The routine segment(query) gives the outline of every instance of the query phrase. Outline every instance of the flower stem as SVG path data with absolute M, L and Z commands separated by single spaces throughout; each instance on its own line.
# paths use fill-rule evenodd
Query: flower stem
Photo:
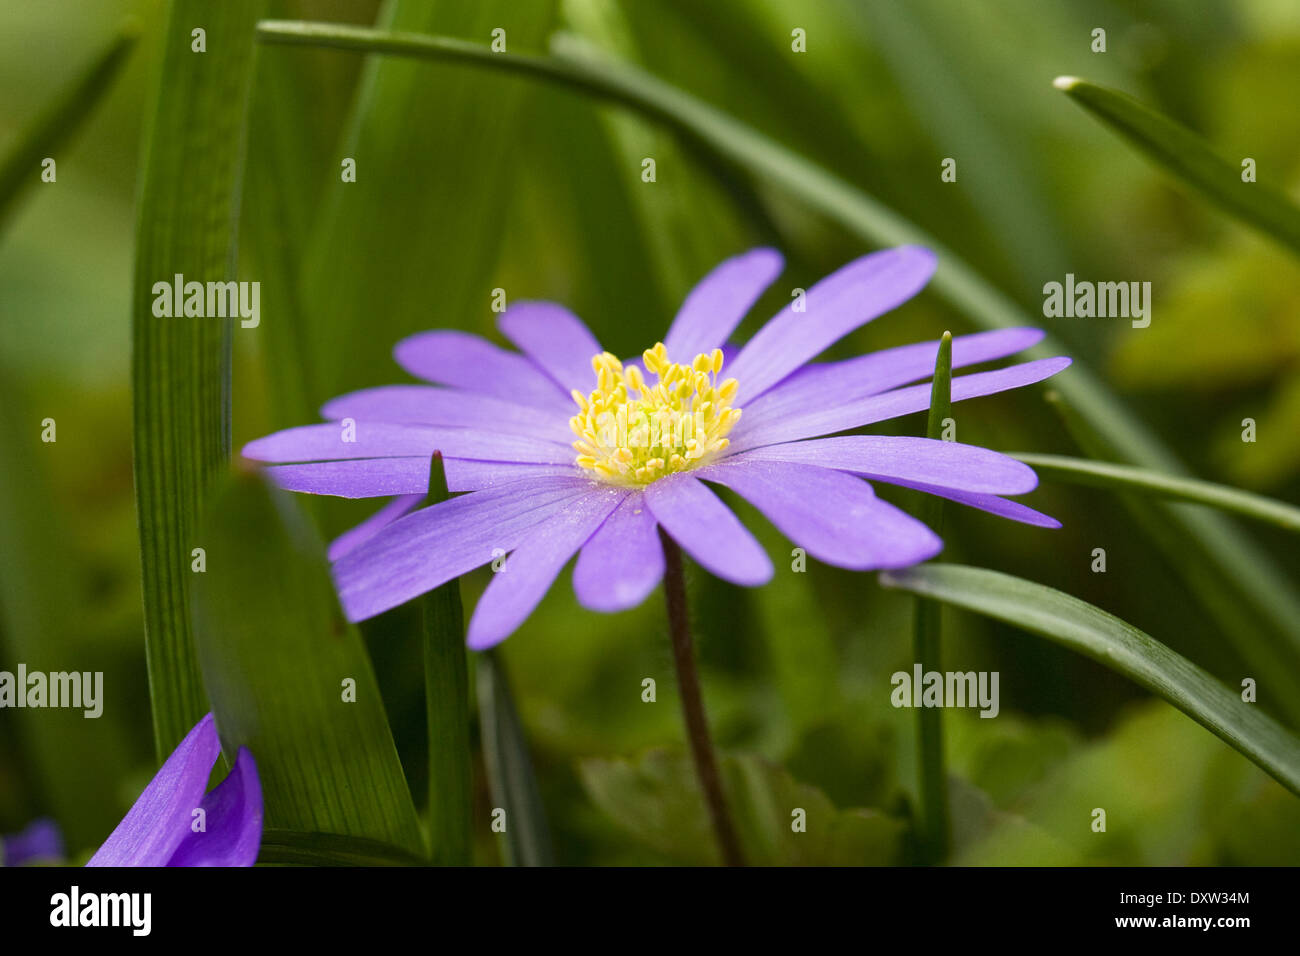
M 723 788 L 700 689 L 688 612 L 681 550 L 661 529 L 660 534 L 665 557 L 665 593 L 674 659 L 686 727 L 698 778 L 705 797 L 713 827 L 724 863 L 729 866 L 744 866 L 744 861 Z

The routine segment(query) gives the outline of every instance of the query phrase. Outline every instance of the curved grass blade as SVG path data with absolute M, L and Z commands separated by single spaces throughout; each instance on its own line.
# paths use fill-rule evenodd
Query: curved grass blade
M 1217 483 L 1162 474 L 1148 470 L 1108 462 L 1054 455 L 1022 453 L 1007 453 L 1036 469 L 1040 476 L 1070 483 L 1123 491 L 1145 492 L 1167 498 L 1205 505 L 1264 522 L 1287 531 L 1300 533 L 1300 508 L 1277 500 Z
M 554 864 L 554 855 L 545 814 L 522 727 L 514 703 L 506 673 L 497 651 L 487 651 L 477 657 L 478 693 L 483 751 L 495 808 L 504 809 L 506 826 L 504 846 L 507 866 L 549 866 Z
M 429 766 L 429 830 L 433 862 L 442 865 L 469 866 L 473 861 L 472 767 L 471 762 L 469 680 L 462 604 L 458 577 L 431 591 L 422 600 Z M 428 504 L 435 504 L 449 498 L 441 453 L 434 452 L 431 461 Z
M 124 65 L 138 38 L 138 30 L 134 24 L 127 24 L 82 71 L 74 82 L 57 96 L 28 127 L 21 132 L 15 145 L 0 162 L 0 229 L 4 226 L 22 192 L 39 178 L 41 160 L 57 152 L 80 128 L 113 86 L 113 82 Z
M 1055 589 L 998 572 L 966 566 L 925 564 L 901 571 L 881 573 L 880 583 L 987 615 L 1039 635 L 1097 661 L 1168 701 L 1264 769 L 1292 792 L 1300 796 L 1300 741 L 1256 706 L 1241 699 L 1200 668 L 1140 630 L 1094 606 Z
M 937 863 L 947 856 L 950 839 L 950 814 L 947 777 L 944 754 L 942 710 L 933 708 L 918 708 L 917 743 L 921 820 L 918 837 L 920 862 L 930 864 Z M 938 603 L 918 596 L 915 609 L 913 643 L 915 658 L 924 673 L 941 671 L 941 609 Z M 951 408 L 952 334 L 946 331 L 940 341 L 936 360 L 926 434 L 927 439 L 940 439 Z M 920 518 L 937 533 L 941 533 L 944 509 L 943 499 L 932 495 L 920 495 Z
M 425 866 L 424 860 L 398 847 L 378 841 L 338 834 L 275 829 L 264 831 L 257 864 L 315 866 Z
M 160 758 L 169 752 L 207 711 L 193 643 L 189 602 L 195 530 L 208 487 L 228 462 L 230 446 L 231 319 L 154 316 L 154 283 L 172 283 L 175 275 L 202 282 L 233 279 L 236 201 L 254 48 L 252 32 L 262 5 L 260 0 L 232 0 L 205 8 L 206 53 L 191 52 L 193 20 L 187 3 L 172 4 L 163 35 L 164 50 L 145 153 L 137 219 L 136 259 L 132 308 L 133 343 L 132 362 L 135 485 L 142 560 L 146 651 L 157 752 Z
M 1156 163 L 1226 212 L 1286 245 L 1300 255 L 1300 210 L 1286 194 L 1261 182 L 1242 182 L 1242 166 L 1232 164 L 1215 153 L 1212 147 L 1198 135 L 1125 93 L 1075 77 L 1061 76 L 1054 81 L 1055 86 Z
M 293 499 L 255 475 L 242 474 L 214 494 L 202 528 L 208 566 L 194 586 L 195 637 L 205 685 L 227 755 L 246 745 L 255 757 L 262 784 L 267 827 L 379 840 L 420 856 L 426 849 L 371 665 L 356 628 L 345 620 L 338 603 L 321 542 Z
M 558 56 L 541 57 L 492 52 L 484 45 L 444 37 L 394 33 L 326 23 L 269 20 L 258 25 L 259 39 L 269 43 L 309 45 L 448 61 L 525 75 L 625 106 L 668 124 L 707 155 L 769 181 L 872 245 L 922 244 L 937 252 L 940 265 L 929 287 L 983 330 L 1036 324 L 1036 320 L 933 237 L 870 196 L 720 110 L 644 72 L 596 57 L 562 36 L 555 39 Z M 1219 514 L 1187 512 L 1181 504 L 1160 502 L 1144 509 L 1143 525 L 1166 553 L 1177 557 L 1195 541 L 1200 563 L 1171 562 L 1240 654 L 1262 669 L 1280 663 L 1286 673 L 1300 674 L 1300 595 L 1262 551 Z M 1186 468 L 1101 380 L 1077 362 L 1054 383 L 1075 414 L 1105 440 L 1109 456 L 1164 473 L 1186 475 Z M 1063 346 L 1049 335 L 1030 353 L 1039 356 L 1061 353 Z M 1299 689 L 1280 703 L 1300 724 Z M 1215 586 L 1212 594 L 1202 588 L 1207 581 Z

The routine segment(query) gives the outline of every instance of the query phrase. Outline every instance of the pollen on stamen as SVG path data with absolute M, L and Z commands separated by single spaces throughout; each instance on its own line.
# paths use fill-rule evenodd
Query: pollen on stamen
M 687 365 L 672 362 L 662 341 L 641 355 L 646 372 L 657 380 L 651 383 L 637 365 L 627 366 L 610 353 L 604 351 L 591 359 L 597 387 L 588 396 L 574 389 L 572 396 L 580 412 L 570 419 L 577 465 L 605 482 L 641 487 L 665 476 L 700 466 L 716 458 L 729 444 L 728 434 L 740 418 L 741 410 L 730 406 L 739 386 L 735 379 L 718 380 L 724 359 L 721 348 L 697 355 Z

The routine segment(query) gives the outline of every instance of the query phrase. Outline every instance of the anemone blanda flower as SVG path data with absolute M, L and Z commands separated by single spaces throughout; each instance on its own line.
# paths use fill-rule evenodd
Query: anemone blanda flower
M 0 867 L 12 867 L 36 863 L 53 863 L 62 860 L 65 853 L 62 835 L 56 822 L 48 818 L 38 818 L 17 834 L 0 835 Z
M 976 446 L 921 438 L 859 435 L 824 437 L 928 408 L 932 376 L 938 343 L 918 343 L 833 363 L 809 363 L 843 336 L 915 295 L 934 273 L 935 256 L 921 247 L 901 247 L 863 256 L 825 278 L 783 309 L 729 359 L 724 343 L 784 265 L 778 252 L 760 248 L 722 262 L 689 293 L 662 343 L 626 363 L 605 352 L 582 321 L 556 303 L 519 302 L 502 313 L 498 328 L 521 352 L 506 351 L 462 331 L 425 331 L 396 344 L 395 360 L 408 372 L 435 385 L 395 385 L 363 390 L 328 401 L 321 412 L 331 423 L 296 427 L 250 442 L 243 456 L 271 464 L 272 479 L 289 490 L 347 497 L 396 497 L 376 515 L 334 542 L 330 555 L 341 602 L 352 621 L 372 617 L 509 552 L 505 573 L 494 574 L 472 616 L 466 637 L 471 648 L 486 649 L 521 625 L 574 554 L 573 587 L 582 605 L 606 613 L 636 606 L 652 592 L 665 570 L 659 528 L 702 566 L 725 581 L 760 586 L 774 574 L 768 555 L 706 483 L 722 485 L 749 502 L 806 553 L 828 564 L 859 570 L 897 568 L 924 561 L 942 550 L 942 541 L 924 524 L 875 496 L 866 478 L 917 489 L 1023 523 L 1059 528 L 1057 521 L 1002 496 L 1029 493 L 1038 480 L 1029 466 Z M 1068 366 L 1069 358 L 1050 358 L 952 378 L 952 400 L 958 401 L 1038 382 Z M 953 368 L 1007 357 L 1040 341 L 1041 331 L 1022 327 L 954 338 Z M 443 454 L 449 490 L 464 494 L 413 512 L 427 491 L 430 456 L 437 449 Z M 671 427 L 685 420 L 693 427 L 687 438 Z
M 260 783 L 254 758 L 246 748 L 239 749 L 233 769 L 217 787 L 205 794 L 209 776 L 221 750 L 213 716 L 208 713 L 181 741 L 114 831 L 88 862 L 86 866 L 252 866 L 258 855 L 262 833 L 263 807 Z M 195 832 L 196 809 L 203 809 L 201 832 Z

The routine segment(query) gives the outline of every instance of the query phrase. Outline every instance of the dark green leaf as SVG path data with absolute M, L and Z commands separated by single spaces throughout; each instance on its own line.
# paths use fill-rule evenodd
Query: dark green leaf
M 508 866 L 545 866 L 554 864 L 554 854 L 545 814 L 523 731 L 502 662 L 494 651 L 487 651 L 477 657 L 478 695 L 482 742 L 494 807 L 505 811 L 505 829 L 504 853 Z
M 429 817 L 430 841 L 434 862 L 447 865 L 471 865 L 473 856 L 473 825 L 469 682 L 462 607 L 458 579 L 453 579 L 422 597 L 429 761 Z M 441 454 L 432 455 L 428 501 L 431 505 L 449 498 Z
M 424 852 L 415 809 L 401 768 L 371 665 L 355 627 L 346 621 L 338 605 L 322 545 L 292 498 L 253 475 L 240 475 L 214 496 L 202 534 L 208 565 L 194 587 L 195 632 L 205 685 L 228 758 L 242 746 L 252 751 L 261 777 L 267 827 L 365 838 L 388 843 L 418 855 Z

